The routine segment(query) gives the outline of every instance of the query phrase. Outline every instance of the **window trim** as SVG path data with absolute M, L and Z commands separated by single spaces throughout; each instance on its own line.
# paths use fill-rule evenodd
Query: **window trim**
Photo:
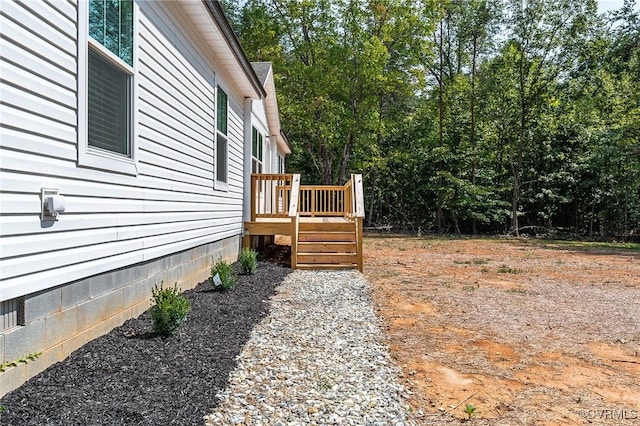
M 135 176 L 139 174 L 137 153 L 138 137 L 138 27 L 139 5 L 133 0 L 133 67 L 130 66 L 89 35 L 89 7 L 87 1 L 79 1 L 78 6 L 78 61 L 77 78 L 78 82 L 77 93 L 78 107 L 77 116 L 77 134 L 78 166 L 98 169 Z M 89 146 L 88 141 L 88 57 L 90 48 L 95 50 L 111 63 L 130 75 L 130 109 L 129 148 L 130 156 L 125 156 L 98 148 Z
M 214 156 L 213 160 L 214 164 L 214 190 L 226 191 L 225 192 L 229 190 L 229 141 L 229 105 L 230 105 L 228 93 L 221 87 L 220 83 L 217 83 L 215 91 L 215 117 L 214 121 L 215 129 L 213 141 L 214 149 Z M 226 127 L 227 133 L 222 133 L 218 127 L 218 113 L 219 115 L 218 101 L 219 91 L 222 91 L 226 96 L 226 121 L 227 119 Z M 218 138 L 224 139 L 225 143 L 225 153 L 226 165 L 225 169 L 226 173 L 224 182 L 218 178 L 218 156 L 219 152 L 218 147 Z
M 264 143 L 264 136 L 256 126 L 252 126 L 252 134 L 251 138 L 252 144 L 251 149 L 252 169 L 252 173 L 264 173 L 264 156 L 260 157 L 260 154 L 263 154 L 263 147 L 259 146 Z M 259 170 L 254 171 L 254 164 L 259 166 Z M 257 152 L 254 152 L 254 143 Z M 255 140 L 253 139 L 255 134 Z

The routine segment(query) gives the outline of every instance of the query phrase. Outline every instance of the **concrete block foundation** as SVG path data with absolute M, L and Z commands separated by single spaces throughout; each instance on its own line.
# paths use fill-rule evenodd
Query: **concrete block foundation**
M 209 277 L 212 261 L 221 257 L 230 262 L 236 262 L 241 244 L 241 236 L 234 236 L 177 253 L 82 279 L 24 297 L 24 324 L 0 332 L 0 359 L 3 363 L 16 361 L 31 354 L 42 352 L 36 360 L 10 367 L 0 374 L 0 398 L 51 365 L 62 360 L 86 343 L 108 332 L 131 318 L 137 317 L 150 307 L 151 291 L 154 285 L 172 285 L 177 282 L 178 287 L 184 290 L 190 289 Z

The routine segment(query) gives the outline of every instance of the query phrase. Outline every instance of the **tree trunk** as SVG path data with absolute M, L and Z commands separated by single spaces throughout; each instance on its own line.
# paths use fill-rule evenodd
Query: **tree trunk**
M 375 195 L 377 183 L 377 172 L 375 169 L 372 174 L 371 183 L 371 188 L 369 189 L 370 195 L 369 213 L 367 219 L 367 226 L 372 226 L 373 216 L 375 201 Z
M 323 180 L 325 185 L 333 185 L 333 180 L 332 163 L 329 151 L 326 146 L 322 145 L 320 150 L 323 162 Z
M 475 190 L 476 180 L 477 159 L 476 138 L 476 116 L 475 105 L 476 101 L 475 86 L 477 54 L 477 45 L 478 39 L 477 34 L 474 34 L 472 41 L 472 58 L 471 81 L 471 88 L 470 111 L 471 116 L 470 131 L 470 141 L 472 153 L 471 176 L 471 183 Z M 472 218 L 472 233 L 477 236 L 477 222 L 476 218 Z
M 444 88 L 443 76 L 444 74 L 443 70 L 444 66 L 443 40 L 444 32 L 443 25 L 444 27 L 444 17 L 440 22 L 439 58 L 439 86 L 438 109 L 439 112 L 438 117 L 438 139 L 440 148 L 444 145 L 443 125 L 444 115 L 444 96 L 443 92 Z M 439 195 L 437 195 L 437 232 L 442 235 L 443 231 L 443 218 L 444 216 L 442 206 L 442 201 Z M 437 182 L 438 191 L 442 185 L 442 179 L 439 175 Z M 439 161 L 439 172 L 444 167 L 443 162 Z
M 340 168 L 337 185 L 341 185 L 346 182 L 347 178 L 348 165 L 350 157 L 350 154 L 355 144 L 355 136 L 353 132 L 350 132 L 348 136 L 347 141 L 343 149 L 343 153 Z
M 371 182 L 370 197 L 369 214 L 367 220 L 367 226 L 372 226 L 373 220 L 373 215 L 376 196 L 375 195 L 377 184 L 378 167 L 374 166 L 372 173 Z M 381 93 L 378 99 L 378 125 L 376 139 L 377 146 L 380 147 L 382 142 L 382 127 L 383 107 L 384 97 Z
M 511 217 L 511 227 L 516 237 L 519 237 L 519 227 L 518 214 L 519 198 L 520 184 L 518 175 L 514 171 L 513 180 L 512 206 Z
M 524 150 L 524 141 L 526 136 L 527 124 L 527 106 L 526 89 L 527 77 L 525 74 L 525 54 L 524 50 L 521 54 L 519 62 L 519 84 L 520 118 L 518 139 L 516 157 L 515 161 L 512 160 L 513 185 L 512 204 L 512 230 L 517 237 L 519 237 L 519 222 L 517 214 L 519 205 L 521 176 L 523 168 Z

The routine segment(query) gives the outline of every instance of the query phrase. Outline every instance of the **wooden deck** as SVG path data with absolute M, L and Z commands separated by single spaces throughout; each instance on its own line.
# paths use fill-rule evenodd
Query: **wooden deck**
M 292 228 L 291 226 L 292 218 L 281 218 L 275 217 L 273 218 L 258 218 L 254 221 L 249 221 L 245 222 L 245 228 L 249 233 L 251 235 L 281 235 L 292 236 Z M 300 224 L 319 224 L 331 226 L 333 225 L 340 226 L 340 224 L 351 223 L 351 221 L 342 217 L 306 217 L 302 216 L 299 220 Z
M 299 175 L 261 175 L 252 175 L 251 196 L 251 219 L 245 222 L 245 237 L 242 244 L 250 247 L 253 243 L 253 236 L 269 236 L 282 235 L 291 236 L 292 257 L 291 264 L 293 269 L 343 269 L 350 268 L 362 271 L 362 226 L 364 211 L 361 175 L 355 175 L 343 186 L 299 186 Z

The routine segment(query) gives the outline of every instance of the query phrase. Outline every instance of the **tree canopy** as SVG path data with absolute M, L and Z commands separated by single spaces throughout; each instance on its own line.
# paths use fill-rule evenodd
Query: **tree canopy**
M 368 224 L 391 224 L 415 231 L 513 233 L 529 228 L 565 231 L 581 235 L 630 237 L 640 232 L 640 20 L 634 0 L 626 0 L 621 10 L 598 16 L 596 0 L 457 0 L 412 1 L 406 0 L 231 0 L 223 2 L 250 60 L 273 61 L 283 124 L 295 148 L 287 169 L 302 173 L 306 182 L 343 183 L 352 172 L 364 173 Z

